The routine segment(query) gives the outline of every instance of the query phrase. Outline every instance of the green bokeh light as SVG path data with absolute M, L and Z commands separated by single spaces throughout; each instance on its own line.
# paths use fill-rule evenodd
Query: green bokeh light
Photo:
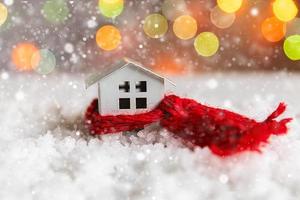
M 67 4 L 65 0 L 47 0 L 44 5 L 42 11 L 42 13 L 46 20 L 54 24 L 56 24 L 63 23 L 67 18 L 69 13 L 69 9 Z
M 32 60 L 36 65 L 34 69 L 36 72 L 42 75 L 46 75 L 50 73 L 55 69 L 56 65 L 56 60 L 55 56 L 50 50 L 46 49 L 42 49 L 33 55 Z M 38 60 L 39 62 L 35 61 Z M 36 62 L 38 63 L 35 63 Z

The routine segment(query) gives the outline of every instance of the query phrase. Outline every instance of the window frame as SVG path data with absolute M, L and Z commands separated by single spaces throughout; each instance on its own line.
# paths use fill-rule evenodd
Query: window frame
M 119 98 L 118 103 L 119 101 L 119 110 L 126 110 L 131 109 L 131 103 L 130 98 Z M 123 102 L 124 103 L 124 101 L 128 101 L 126 102 L 125 103 L 125 104 L 122 104 L 122 100 Z M 125 105 L 125 107 L 123 106 Z
M 139 97 L 135 98 L 135 103 L 136 109 L 147 109 L 148 107 L 148 101 L 146 97 Z M 142 99 L 144 102 L 141 102 Z
M 119 84 L 119 92 L 122 93 L 130 93 L 130 81 L 123 81 L 123 84 Z M 127 92 L 126 88 L 128 82 L 128 90 Z
M 136 81 L 135 84 L 135 88 L 136 92 L 141 93 L 146 93 L 148 89 L 147 84 L 148 86 L 147 81 Z M 145 84 L 144 86 L 146 87 L 141 87 L 143 86 L 142 83 L 146 83 Z M 141 90 L 144 88 L 146 90 Z

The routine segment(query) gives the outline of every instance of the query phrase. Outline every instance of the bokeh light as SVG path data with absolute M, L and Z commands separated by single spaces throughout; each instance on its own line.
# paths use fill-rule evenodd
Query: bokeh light
M 233 13 L 237 11 L 241 8 L 243 1 L 244 0 L 217 0 L 217 3 L 220 9 L 227 13 Z
M 300 35 L 294 35 L 287 37 L 284 43 L 284 51 L 287 57 L 292 60 L 297 61 L 295 60 L 300 60 Z
M 156 57 L 155 60 L 154 71 L 163 74 L 175 75 L 182 74 L 186 73 L 186 68 L 185 66 L 180 59 L 176 59 L 176 56 L 175 56 L 170 53 L 162 53 L 162 54 Z
M 0 43 L 3 69 L 15 68 L 11 60 L 12 50 L 19 42 L 28 41 L 51 50 L 56 57 L 57 66 L 54 70 L 61 71 L 77 71 L 86 70 L 85 65 L 89 65 L 93 68 L 97 68 L 96 62 L 102 59 L 108 59 L 107 62 L 114 61 L 114 57 L 127 56 L 132 57 L 147 65 L 154 66 L 155 59 L 166 52 L 174 54 L 174 59 L 181 59 L 187 61 L 191 70 L 209 69 L 215 65 L 219 68 L 227 69 L 238 69 L 242 68 L 251 69 L 300 69 L 300 62 L 291 63 L 283 50 L 284 40 L 290 36 L 300 34 L 300 13 L 293 19 L 287 22 L 278 19 L 273 12 L 276 6 L 283 2 L 290 2 L 300 8 L 299 0 L 272 0 L 268 1 L 260 0 L 240 1 L 236 3 L 238 11 L 231 13 L 226 12 L 220 8 L 219 4 L 234 6 L 233 0 L 206 1 L 198 0 L 158 0 L 154 1 L 106 0 L 111 5 L 122 2 L 123 9 L 118 10 L 121 14 L 114 19 L 115 14 L 107 14 L 110 18 L 105 17 L 100 10 L 100 3 L 105 1 L 96 0 L 92 2 L 68 0 L 46 0 L 40 1 L 36 4 L 30 1 L 0 0 L 0 5 L 8 11 L 7 19 L 0 27 Z M 205 59 L 197 54 L 193 45 L 198 34 L 205 31 L 214 32 L 222 45 L 217 55 L 209 59 Z M 107 24 L 113 25 L 120 33 L 117 40 L 106 39 L 96 35 L 98 29 Z M 193 29 L 197 27 L 187 26 L 183 16 L 190 16 L 196 20 L 198 26 L 195 36 Z M 157 23 L 153 20 L 145 20 L 147 16 L 156 13 L 161 20 Z M 292 11 L 281 7 L 288 16 Z M 286 30 L 284 35 L 284 24 L 286 24 Z M 6 18 L 1 15 L 0 19 Z
M 50 22 L 51 23 L 56 24 L 63 23 L 67 18 L 69 13 L 69 9 L 67 4 L 65 0 L 47 0 L 44 4 L 42 11 L 42 13 L 46 20 Z
M 122 12 L 124 8 L 124 0 L 99 0 L 99 8 L 101 13 L 106 17 L 110 18 L 114 18 L 120 15 Z
M 117 48 L 121 43 L 121 39 L 122 39 L 120 31 L 114 26 L 110 25 L 106 25 L 102 27 L 97 31 L 96 38 L 97 45 L 102 49 L 106 51 L 111 51 Z
M 4 24 L 6 21 L 8 16 L 8 12 L 7 7 L 0 2 L 0 26 Z
M 296 18 L 291 21 L 287 23 L 287 29 L 286 34 L 285 36 L 287 37 L 293 35 L 300 34 L 300 18 Z
M 186 0 L 165 0 L 162 5 L 162 12 L 165 17 L 170 20 L 173 21 L 178 17 L 182 15 L 187 14 L 187 7 L 185 1 Z
M 259 9 L 257 7 L 253 7 L 250 11 L 251 16 L 256 17 L 259 15 Z
M 3 1 L 5 5 L 10 6 L 12 6 L 14 4 L 14 0 L 5 0 Z
M 150 37 L 153 38 L 158 38 L 163 37 L 168 30 L 168 24 L 167 19 L 163 16 L 159 14 L 152 14 L 148 16 L 147 16 L 145 20 L 143 28 L 145 33 Z
M 54 55 L 50 50 L 46 49 L 42 49 L 34 53 L 31 59 L 31 63 L 33 67 L 34 70 L 38 73 L 44 75 L 46 75 L 50 73 L 55 69 L 56 63 L 56 59 Z
M 205 57 L 209 57 L 214 55 L 218 50 L 219 46 L 219 40 L 217 36 L 214 33 L 210 32 L 201 32 L 196 38 L 194 42 L 194 46 L 198 54 Z
M 298 9 L 294 1 L 292 0 L 275 0 L 275 2 L 273 4 L 273 11 L 275 16 L 280 20 L 286 22 L 293 20 L 297 15 L 298 11 Z
M 182 15 L 176 19 L 173 25 L 173 30 L 176 36 L 181 39 L 184 40 L 190 39 L 194 37 L 196 35 L 197 31 L 197 21 L 192 17 L 188 15 Z
M 275 17 L 271 17 L 264 20 L 261 26 L 261 30 L 264 37 L 264 38 L 270 42 L 277 42 L 284 38 L 286 31 L 286 24 Z
M 211 22 L 217 27 L 223 29 L 228 28 L 234 23 L 235 19 L 236 18 L 235 13 L 227 13 L 223 11 L 217 6 L 211 11 L 210 16 Z
M 21 43 L 19 44 L 13 49 L 12 54 L 12 62 L 14 63 L 18 70 L 23 71 L 29 71 L 33 69 L 34 68 L 31 62 L 32 57 L 37 51 L 38 53 L 38 49 L 34 44 L 25 42 L 26 43 Z

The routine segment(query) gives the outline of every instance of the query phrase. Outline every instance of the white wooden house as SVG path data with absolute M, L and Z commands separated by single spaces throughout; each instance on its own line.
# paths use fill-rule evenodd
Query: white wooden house
M 172 82 L 144 67 L 137 62 L 127 58 L 124 59 L 109 67 L 106 71 L 93 75 L 86 80 L 86 88 L 87 88 L 94 84 L 98 83 L 98 107 L 100 115 L 138 114 L 149 111 L 156 107 L 164 97 L 165 93 L 165 80 Z

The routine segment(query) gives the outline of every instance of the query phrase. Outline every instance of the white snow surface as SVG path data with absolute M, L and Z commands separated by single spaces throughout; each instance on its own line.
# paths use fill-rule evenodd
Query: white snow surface
M 18 75 L 6 73 L 1 75 L 0 90 L 0 200 L 22 199 L 45 200 L 138 200 L 236 200 L 291 200 L 300 198 L 300 138 L 299 134 L 300 104 L 300 75 L 281 73 L 239 74 L 233 73 L 225 74 L 217 73 L 205 74 L 172 79 L 177 84 L 176 88 L 169 87 L 169 91 L 181 96 L 193 98 L 208 105 L 224 108 L 243 114 L 261 121 L 275 109 L 280 101 L 288 103 L 288 110 L 283 117 L 295 117 L 291 124 L 288 136 L 273 136 L 268 145 L 262 147 L 262 153 L 247 152 L 224 158 L 213 155 L 208 148 L 191 151 L 172 138 L 172 134 L 163 130 L 147 129 L 134 135 L 116 134 L 95 138 L 88 136 L 82 125 L 82 116 L 87 106 L 96 95 L 96 87 L 84 90 L 83 75 L 56 74 L 46 77 L 27 74 Z

